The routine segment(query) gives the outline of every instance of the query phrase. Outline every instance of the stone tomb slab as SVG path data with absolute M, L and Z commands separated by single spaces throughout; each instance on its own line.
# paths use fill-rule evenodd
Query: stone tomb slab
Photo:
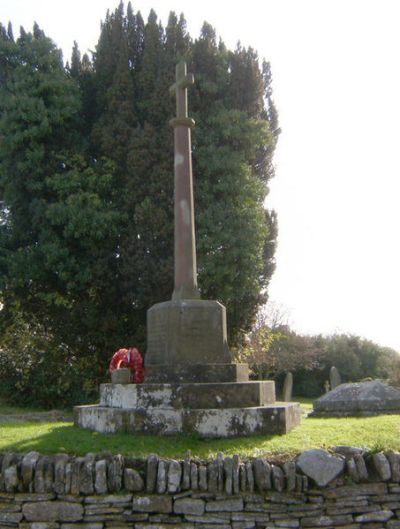
M 275 402 L 275 387 L 273 381 L 248 381 L 246 382 L 215 383 L 167 384 L 101 384 L 100 389 L 100 406 L 105 406 L 119 408 L 170 408 L 174 409 L 181 408 L 193 409 L 228 408 L 263 406 Z
M 400 391 L 393 387 L 387 385 L 378 380 L 357 383 L 348 383 L 342 384 L 315 401 L 313 405 L 313 411 L 310 415 L 314 417 L 345 416 L 365 416 L 383 414 L 400 414 Z
M 195 432 L 201 437 L 225 437 L 255 435 L 286 434 L 300 423 L 300 405 L 296 403 L 289 403 L 277 402 L 263 407 L 215 409 L 178 409 L 148 408 L 134 409 L 112 408 L 97 405 L 87 406 L 77 406 L 74 410 L 74 421 L 77 426 L 103 433 L 113 433 L 117 432 L 136 433 L 155 435 L 191 434 Z

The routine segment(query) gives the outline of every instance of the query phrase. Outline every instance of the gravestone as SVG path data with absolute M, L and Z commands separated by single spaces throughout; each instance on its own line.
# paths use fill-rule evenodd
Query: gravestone
M 293 376 L 291 372 L 288 372 L 285 377 L 283 389 L 283 401 L 288 402 L 290 402 L 292 398 L 293 384 Z
M 329 377 L 331 391 L 332 390 L 334 389 L 341 384 L 341 378 L 340 374 L 338 370 L 335 366 L 332 366 L 330 370 Z
M 147 312 L 147 349 L 145 359 L 145 384 L 102 384 L 100 388 L 100 405 L 75 407 L 74 418 L 76 425 L 101 432 L 124 432 L 157 434 L 196 433 L 203 437 L 221 437 L 256 434 L 286 433 L 300 422 L 300 407 L 298 403 L 276 402 L 274 381 L 249 381 L 248 364 L 235 364 L 228 348 L 225 307 L 217 301 L 200 299 L 197 278 L 192 167 L 191 154 L 191 128 L 195 125 L 187 110 L 187 88 L 194 82 L 193 75 L 187 73 L 185 62 L 176 67 L 176 81 L 170 90 L 176 97 L 176 116 L 170 123 L 174 130 L 175 153 L 174 158 L 175 185 L 174 190 L 174 287 L 171 299 L 152 306 Z
M 363 382 L 342 384 L 316 400 L 313 404 L 313 411 L 309 416 L 322 417 L 365 416 L 384 414 L 396 414 L 400 413 L 400 390 L 385 384 L 378 380 Z

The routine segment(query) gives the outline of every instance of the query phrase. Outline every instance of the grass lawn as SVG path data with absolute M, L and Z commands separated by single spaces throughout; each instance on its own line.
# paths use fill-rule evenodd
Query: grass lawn
M 10 423 L 0 423 L 0 452 L 12 451 L 25 452 L 36 450 L 45 454 L 66 453 L 80 455 L 90 452 L 104 452 L 119 453 L 139 458 L 145 457 L 150 453 L 156 453 L 163 457 L 183 457 L 186 450 L 191 450 L 192 457 L 205 458 L 213 456 L 219 451 L 227 455 L 239 454 L 244 457 L 279 454 L 295 454 L 305 449 L 317 447 L 328 448 L 335 445 L 351 445 L 373 450 L 400 450 L 400 415 L 382 415 L 382 416 L 363 418 L 331 418 L 317 419 L 303 417 L 301 425 L 288 434 L 228 439 L 201 440 L 193 436 L 151 436 L 120 434 L 101 434 L 77 428 L 70 422 L 34 423 L 22 422 Z M 303 410 L 308 410 L 312 407 L 309 402 L 302 401 Z

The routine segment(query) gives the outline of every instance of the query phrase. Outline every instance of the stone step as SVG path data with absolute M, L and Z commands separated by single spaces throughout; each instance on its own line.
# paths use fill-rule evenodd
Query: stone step
M 267 406 L 243 408 L 213 409 L 165 409 L 161 408 L 135 409 L 112 408 L 97 405 L 85 406 L 78 406 L 74 408 L 74 421 L 76 426 L 104 433 L 111 433 L 122 432 L 136 434 L 167 435 L 196 433 L 201 437 L 225 437 L 255 435 L 286 434 L 300 423 L 300 405 L 296 403 L 277 402 Z
M 249 381 L 245 382 L 207 383 L 173 384 L 101 384 L 100 389 L 100 406 L 119 408 L 152 408 L 175 409 L 180 408 L 195 409 L 230 408 L 262 406 L 275 402 L 275 386 L 273 381 Z
M 145 363 L 145 379 L 146 383 L 179 383 L 202 382 L 244 382 L 249 380 L 249 369 L 248 364 L 225 363 L 183 364 L 178 364 L 173 366 L 168 364 L 149 364 Z

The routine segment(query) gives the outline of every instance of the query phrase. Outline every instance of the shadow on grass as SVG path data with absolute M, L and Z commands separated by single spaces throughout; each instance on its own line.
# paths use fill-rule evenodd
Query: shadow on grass
M 221 439 L 201 439 L 196 436 L 181 435 L 177 436 L 155 436 L 118 433 L 114 434 L 103 434 L 75 427 L 72 423 L 2 423 L 0 427 L 0 451 L 28 452 L 33 450 L 45 454 L 66 453 L 76 455 L 83 455 L 89 452 L 122 454 L 144 459 L 149 453 L 156 453 L 160 456 L 169 458 L 182 457 L 187 450 L 191 451 L 193 457 L 204 458 L 215 456 L 219 450 L 226 455 L 240 454 L 251 455 L 258 451 L 260 446 L 282 436 L 276 435 Z

